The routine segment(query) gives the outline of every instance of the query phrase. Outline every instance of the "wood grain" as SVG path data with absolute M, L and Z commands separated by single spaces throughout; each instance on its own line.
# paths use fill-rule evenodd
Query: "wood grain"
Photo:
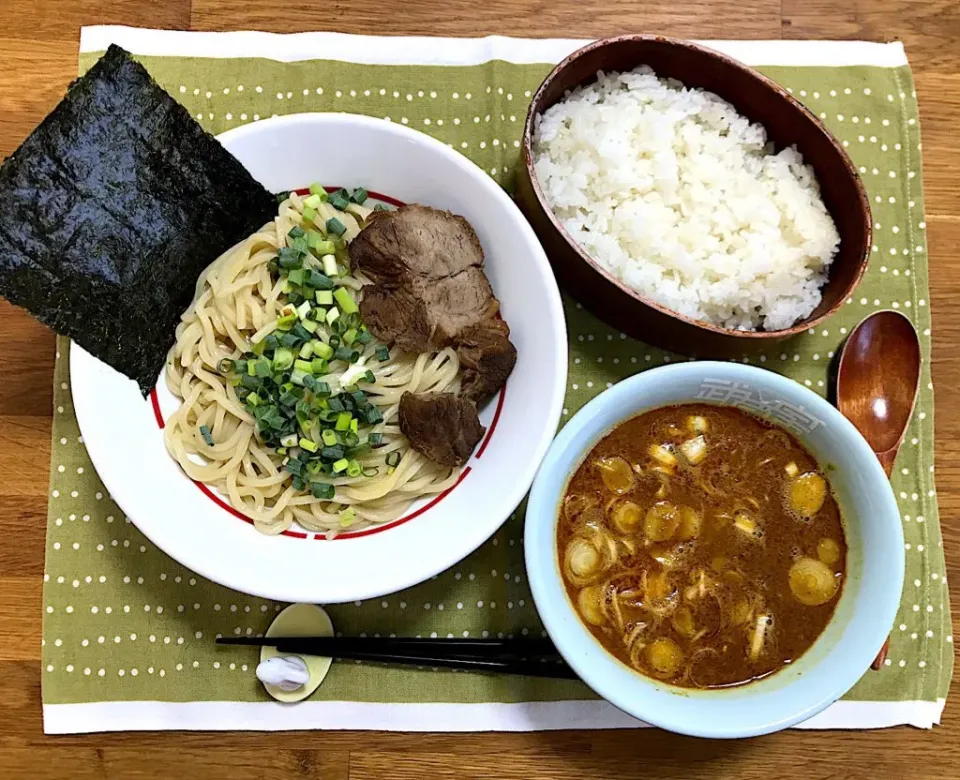
M 948 778 L 960 767 L 960 684 L 956 683 L 940 729 L 929 733 L 903 727 L 881 732 L 790 732 L 732 744 L 689 739 L 656 730 L 511 734 L 389 734 L 321 732 L 267 734 L 133 733 L 45 738 L 40 717 L 40 602 L 51 412 L 52 334 L 10 305 L 0 302 L 0 575 L 0 776 L 7 778 L 254 778 L 292 778 L 421 780 L 425 777 L 566 779 L 711 777 L 715 780 L 804 776 L 805 780 Z M 938 489 L 953 603 L 960 604 L 960 403 L 960 180 L 955 172 L 960 146 L 960 5 L 953 0 L 746 0 L 738 4 L 709 0 L 617 0 L 587 5 L 579 0 L 492 0 L 481 7 L 442 0 L 408 0 L 404 4 L 331 2 L 314 6 L 277 0 L 118 0 L 32 1 L 0 0 L 0 156 L 7 156 L 54 105 L 74 75 L 79 24 L 112 23 L 189 29 L 259 29 L 283 32 L 318 29 L 371 34 L 513 35 L 587 37 L 634 31 L 652 31 L 697 38 L 820 38 L 904 40 L 915 72 L 923 125 L 927 216 L 931 262 Z

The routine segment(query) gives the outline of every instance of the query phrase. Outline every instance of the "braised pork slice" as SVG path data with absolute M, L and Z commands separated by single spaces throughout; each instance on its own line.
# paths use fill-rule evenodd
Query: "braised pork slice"
M 383 212 L 363 230 L 349 246 L 352 267 L 367 276 L 373 283 L 365 286 L 360 308 L 364 323 L 378 340 L 411 352 L 433 352 L 457 343 L 464 331 L 496 316 L 499 304 L 482 269 L 483 253 L 475 231 L 465 219 L 449 212 L 412 203 L 391 212 Z
M 401 431 L 407 436 L 413 449 L 440 465 L 451 467 L 459 467 L 466 463 L 486 429 L 480 424 L 476 406 L 473 401 L 453 393 L 413 393 L 407 392 L 402 395 L 399 406 L 399 419 Z
M 507 324 L 497 318 L 465 330 L 461 335 L 457 350 L 462 372 L 461 387 L 461 394 L 480 405 L 499 391 L 506 381 L 513 369 L 517 359 L 517 350 L 507 337 Z

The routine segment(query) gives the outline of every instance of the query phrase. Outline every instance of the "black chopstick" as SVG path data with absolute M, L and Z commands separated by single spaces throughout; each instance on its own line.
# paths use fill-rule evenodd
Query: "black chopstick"
M 222 644 L 256 646 L 276 646 L 280 644 L 303 643 L 329 643 L 343 649 L 349 648 L 364 652 L 389 652 L 401 649 L 430 650 L 445 651 L 460 654 L 488 654 L 500 652 L 521 654 L 526 657 L 556 655 L 556 648 L 549 639 L 527 638 L 494 639 L 452 638 L 386 637 L 239 637 L 218 637 L 217 643 Z
M 315 655 L 370 662 L 436 667 L 564 679 L 576 679 L 577 675 L 563 661 L 550 641 L 543 639 L 433 639 L 385 637 L 219 637 L 216 643 L 226 645 L 257 646 L 275 646 L 280 653 Z

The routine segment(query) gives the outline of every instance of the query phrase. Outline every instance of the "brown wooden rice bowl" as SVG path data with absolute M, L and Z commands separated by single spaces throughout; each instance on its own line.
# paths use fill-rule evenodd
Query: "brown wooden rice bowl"
M 868 199 L 860 176 L 843 148 L 822 123 L 784 88 L 741 62 L 691 42 L 654 35 L 627 35 L 596 41 L 573 53 L 555 67 L 534 94 L 526 119 L 517 174 L 517 200 L 543 245 L 564 290 L 607 323 L 640 340 L 684 354 L 705 357 L 743 356 L 816 327 L 839 309 L 852 294 L 865 271 L 871 249 L 872 223 Z M 547 203 L 533 167 L 532 141 L 535 118 L 564 97 L 566 91 L 595 80 L 597 71 L 628 71 L 647 64 L 660 76 L 674 78 L 689 86 L 712 91 L 732 104 L 744 117 L 763 124 L 777 149 L 794 144 L 815 172 L 824 201 L 842 238 L 819 303 L 811 315 L 787 329 L 772 331 L 740 331 L 717 326 L 676 313 L 634 290 L 601 267 L 564 230 Z

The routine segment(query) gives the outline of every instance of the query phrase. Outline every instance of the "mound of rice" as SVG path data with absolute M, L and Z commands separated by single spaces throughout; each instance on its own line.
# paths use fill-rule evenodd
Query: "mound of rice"
M 763 125 L 750 122 L 717 95 L 657 77 L 648 66 L 628 73 L 599 74 L 598 82 L 575 90 L 540 116 L 534 140 L 535 169 L 547 200 L 566 230 L 606 269 L 640 293 L 684 315 L 728 328 L 778 330 L 792 325 L 815 310 L 841 238 L 820 197 L 813 171 L 793 147 L 774 155 Z

